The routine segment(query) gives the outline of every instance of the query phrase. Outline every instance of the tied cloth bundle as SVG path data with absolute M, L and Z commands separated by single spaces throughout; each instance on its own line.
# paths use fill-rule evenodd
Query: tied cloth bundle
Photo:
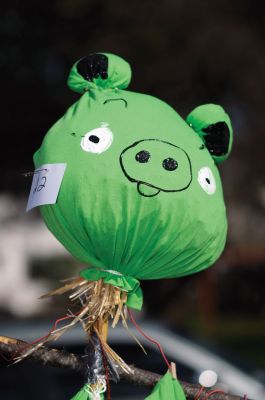
M 79 60 L 72 66 L 67 85 L 81 96 L 51 128 L 46 134 L 40 148 L 34 153 L 34 164 L 38 171 L 49 166 L 49 174 L 45 175 L 45 184 L 32 194 L 33 198 L 31 205 L 40 207 L 41 214 L 48 228 L 63 245 L 81 264 L 94 266 L 81 271 L 80 277 L 66 281 L 63 287 L 49 293 L 46 297 L 70 292 L 70 301 L 79 304 L 80 310 L 58 320 L 50 333 L 36 342 L 32 349 L 23 352 L 21 359 L 49 341 L 58 339 L 63 333 L 80 322 L 88 336 L 89 345 L 97 338 L 99 346 L 95 347 L 100 354 L 105 371 L 89 377 L 83 393 L 90 395 L 94 391 L 96 396 L 102 396 L 102 380 L 109 369 L 115 376 L 115 366 L 119 365 L 128 375 L 132 369 L 107 345 L 108 321 L 112 320 L 113 328 L 120 319 L 127 330 L 127 307 L 141 310 L 143 299 L 139 281 L 179 277 L 198 272 L 212 265 L 220 255 L 224 247 L 227 233 L 227 222 L 221 182 L 217 164 L 225 161 L 231 152 L 233 140 L 233 131 L 229 117 L 221 106 L 214 104 L 201 105 L 190 112 L 185 119 L 165 103 L 154 97 L 126 90 L 130 82 L 132 73 L 130 65 L 120 57 L 107 53 L 93 53 Z M 57 322 L 68 321 L 63 327 L 57 327 Z

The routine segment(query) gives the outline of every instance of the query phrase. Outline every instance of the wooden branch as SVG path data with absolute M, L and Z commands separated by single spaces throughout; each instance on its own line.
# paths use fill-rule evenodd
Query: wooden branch
M 84 365 L 84 356 L 66 352 L 63 350 L 51 349 L 43 346 L 32 353 L 28 358 L 43 365 L 47 365 L 55 367 L 70 369 L 70 370 L 82 372 Z M 133 371 L 133 374 L 127 374 L 120 368 L 117 368 L 121 379 L 133 384 L 143 387 L 153 387 L 161 377 L 161 375 L 135 367 L 131 364 L 130 366 Z M 21 354 L 24 350 L 29 348 L 31 345 L 26 343 L 26 342 L 8 337 L 0 336 L 0 351 L 7 356 L 13 359 Z M 227 394 L 221 392 L 212 394 L 211 396 L 207 397 L 211 391 L 204 389 L 203 393 L 200 397 L 201 400 L 247 400 L 239 396 Z M 184 382 L 181 381 L 187 400 L 194 400 L 201 387 L 200 385 L 196 385 Z

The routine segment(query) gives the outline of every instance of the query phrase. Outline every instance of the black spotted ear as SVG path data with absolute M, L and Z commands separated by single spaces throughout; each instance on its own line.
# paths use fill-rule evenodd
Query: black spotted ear
M 79 93 L 83 93 L 88 90 L 97 87 L 104 89 L 112 88 L 125 89 L 129 85 L 131 78 L 131 69 L 129 64 L 122 58 L 112 54 L 104 53 L 93 53 L 77 61 L 73 66 L 70 72 L 67 83 L 70 89 Z
M 202 139 L 205 145 L 215 161 L 219 163 L 223 162 L 229 155 L 232 147 L 233 137 L 233 131 L 230 119 L 221 106 L 213 104 L 207 104 L 196 107 L 187 117 L 186 120 L 189 125 Z

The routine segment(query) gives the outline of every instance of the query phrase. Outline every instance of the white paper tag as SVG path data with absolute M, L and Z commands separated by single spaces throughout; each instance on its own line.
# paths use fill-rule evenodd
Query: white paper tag
M 55 204 L 58 196 L 59 191 L 65 171 L 66 167 L 66 163 L 58 163 L 54 164 L 45 164 L 40 167 L 34 171 L 34 174 L 31 188 L 26 210 L 26 212 L 37 206 L 47 204 Z

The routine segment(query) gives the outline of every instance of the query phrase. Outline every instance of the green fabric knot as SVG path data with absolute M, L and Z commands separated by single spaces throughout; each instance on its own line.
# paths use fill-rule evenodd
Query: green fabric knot
M 182 387 L 179 381 L 176 379 L 172 377 L 171 373 L 167 372 L 158 382 L 149 396 L 144 399 L 147 400 L 166 400 L 170 399 L 181 400 L 186 400 L 186 397 Z
M 96 281 L 103 278 L 104 283 L 112 285 L 117 287 L 123 290 L 128 293 L 126 305 L 131 308 L 138 310 L 141 310 L 143 302 L 143 297 L 142 290 L 140 286 L 140 282 L 135 278 L 130 276 L 125 276 L 117 271 L 111 270 L 106 270 L 94 268 L 86 268 L 80 272 L 80 276 L 89 281 Z

